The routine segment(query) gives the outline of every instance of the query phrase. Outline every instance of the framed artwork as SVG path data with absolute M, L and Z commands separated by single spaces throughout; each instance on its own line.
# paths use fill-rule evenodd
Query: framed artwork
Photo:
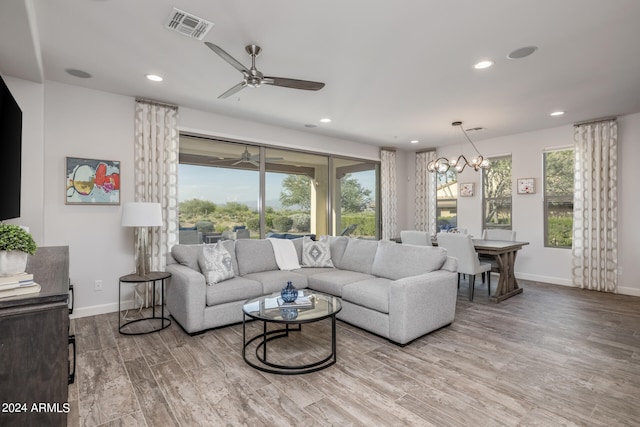
M 522 179 L 517 179 L 517 193 L 520 194 L 531 194 L 535 193 L 535 179 L 533 178 L 520 178 Z
M 461 197 L 469 197 L 474 195 L 474 183 L 461 183 L 460 186 L 459 193 Z
M 66 157 L 66 181 L 65 186 L 66 190 L 65 203 L 70 204 L 103 205 L 120 205 L 120 161 L 89 159 L 70 157 Z

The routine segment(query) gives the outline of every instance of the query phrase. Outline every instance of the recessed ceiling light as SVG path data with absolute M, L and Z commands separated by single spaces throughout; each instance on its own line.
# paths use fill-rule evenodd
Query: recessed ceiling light
M 476 69 L 485 69 L 491 67 L 494 63 L 494 61 L 488 60 L 484 60 L 475 64 L 474 67 Z
M 65 71 L 69 74 L 75 77 L 82 78 L 90 78 L 93 76 L 89 73 L 81 70 L 75 69 L 66 69 Z
M 332 120 L 329 118 L 323 118 L 319 120 L 321 121 L 319 122 L 326 123 L 330 123 Z
M 152 74 L 147 74 L 146 77 L 148 80 L 156 82 L 160 82 L 164 80 L 163 79 L 161 76 Z
M 563 111 L 555 111 L 551 113 L 550 112 L 550 116 L 561 116 L 565 114 L 565 112 Z
M 410 143 L 412 144 L 416 144 L 420 141 L 416 140 L 411 140 Z
M 513 59 L 521 59 L 531 55 L 532 54 L 537 51 L 538 48 L 535 46 L 527 46 L 515 50 L 508 54 L 506 58 Z

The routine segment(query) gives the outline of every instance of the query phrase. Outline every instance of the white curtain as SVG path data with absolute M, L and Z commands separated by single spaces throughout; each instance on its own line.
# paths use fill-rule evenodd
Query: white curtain
M 574 132 L 575 152 L 575 177 L 573 251 L 573 284 L 582 288 L 606 292 L 615 292 L 617 284 L 617 126 L 615 119 L 600 122 L 577 125 Z
M 178 110 L 176 106 L 167 105 L 145 100 L 137 99 L 135 107 L 135 151 L 134 158 L 135 180 L 135 202 L 160 202 L 163 212 L 163 226 L 149 229 L 149 248 L 151 259 L 150 267 L 152 271 L 163 271 L 166 264 L 166 255 L 170 248 L 178 242 L 178 209 L 177 186 L 178 160 L 178 144 L 179 138 L 177 126 L 178 118 Z
M 391 149 L 382 148 L 381 151 L 381 208 L 382 224 L 381 228 L 382 236 L 382 240 L 388 240 L 397 236 L 397 195 L 396 172 L 396 151 Z
M 416 152 L 415 177 L 415 226 L 416 230 L 427 231 L 435 236 L 436 231 L 436 177 L 434 173 L 429 173 L 427 169 L 428 163 L 436 158 L 436 151 Z

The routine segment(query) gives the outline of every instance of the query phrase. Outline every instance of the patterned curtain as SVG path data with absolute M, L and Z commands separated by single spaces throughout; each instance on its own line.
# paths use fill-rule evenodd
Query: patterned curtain
M 573 284 L 582 288 L 606 292 L 615 292 L 617 283 L 617 125 L 615 119 L 600 122 L 576 125 L 574 133 L 575 149 L 575 181 L 573 243 Z
M 436 178 L 435 174 L 429 173 L 427 169 L 427 164 L 436 158 L 436 151 L 416 152 L 415 177 L 415 230 L 426 231 L 435 236 L 436 231 Z
M 135 202 L 160 202 L 163 212 L 163 227 L 149 228 L 149 241 L 151 261 L 150 265 L 151 271 L 163 271 L 166 264 L 166 255 L 170 248 L 178 242 L 178 210 L 177 187 L 178 157 L 178 142 L 179 138 L 177 126 L 178 118 L 178 110 L 176 106 L 167 105 L 145 100 L 136 99 L 135 112 L 135 151 L 134 158 L 135 180 Z
M 381 199 L 382 233 L 381 240 L 388 240 L 397 236 L 397 196 L 396 173 L 396 151 L 392 149 L 381 148 Z

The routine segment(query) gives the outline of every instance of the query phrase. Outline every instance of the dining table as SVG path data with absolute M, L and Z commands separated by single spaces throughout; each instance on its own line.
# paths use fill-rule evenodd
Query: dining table
M 529 242 L 523 241 L 510 241 L 479 239 L 473 239 L 474 247 L 477 253 L 494 257 L 496 261 L 497 267 L 496 271 L 499 273 L 499 277 L 497 287 L 495 293 L 490 297 L 490 301 L 498 303 L 515 295 L 522 293 L 523 289 L 519 286 L 515 274 L 515 264 L 517 253 L 524 246 L 529 245 Z M 395 238 L 390 239 L 398 243 L 402 243 L 400 238 Z M 432 239 L 433 246 L 437 246 L 437 239 Z
M 499 276 L 497 287 L 495 293 L 490 297 L 490 301 L 497 303 L 523 292 L 523 290 L 518 284 L 515 274 L 515 264 L 517 253 L 524 246 L 529 244 L 529 242 L 521 241 L 506 241 L 478 239 L 473 239 L 474 247 L 477 253 L 494 257 L 498 268 Z

